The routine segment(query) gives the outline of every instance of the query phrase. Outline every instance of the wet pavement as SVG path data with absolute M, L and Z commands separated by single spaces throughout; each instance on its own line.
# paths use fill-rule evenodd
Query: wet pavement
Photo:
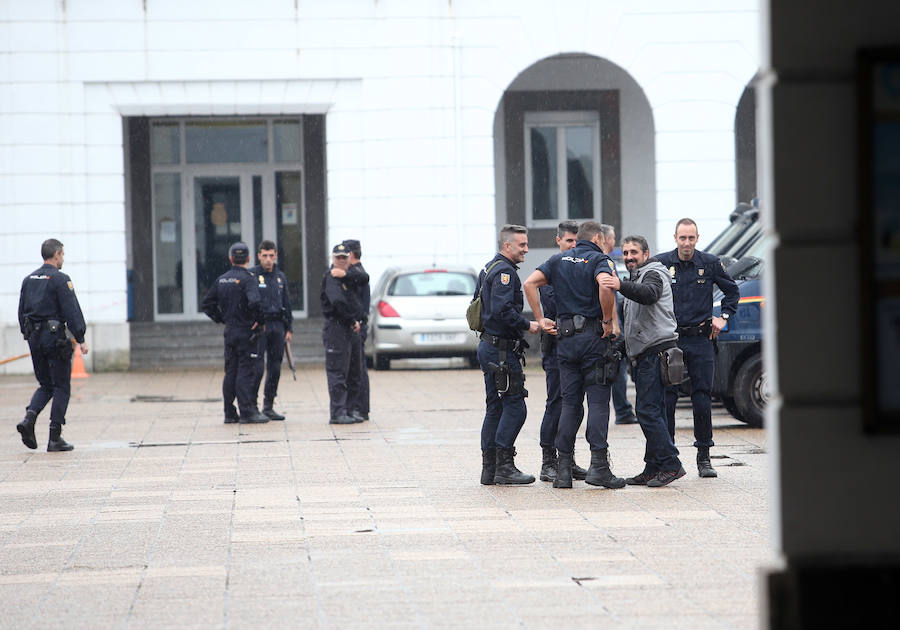
M 75 382 L 64 436 L 77 447 L 71 453 L 45 453 L 48 410 L 38 420 L 39 451 L 24 448 L 15 427 L 36 384 L 30 376 L 0 376 L 0 410 L 6 426 L 0 447 L 0 628 L 212 627 L 385 628 L 759 628 L 759 567 L 771 563 L 766 431 L 750 428 L 714 408 L 716 479 L 700 479 L 696 473 L 689 406 L 679 406 L 676 440 L 688 475 L 665 488 L 598 489 L 577 481 L 573 490 L 558 490 L 543 481 L 524 487 L 480 486 L 479 434 L 484 404 L 480 372 L 463 369 L 402 369 L 400 361 L 391 372 L 371 372 L 372 410 L 370 422 L 346 426 L 329 425 L 324 369 L 298 369 L 296 382 L 285 370 L 276 407 L 288 420 L 260 425 L 223 425 L 219 370 L 96 374 Z M 543 410 L 543 373 L 528 367 L 529 417 L 517 444 L 519 469 L 537 475 L 540 463 L 538 432 Z M 642 470 L 643 440 L 638 425 L 610 425 L 613 472 L 627 477 Z M 575 460 L 586 467 L 590 455 L 581 431 Z

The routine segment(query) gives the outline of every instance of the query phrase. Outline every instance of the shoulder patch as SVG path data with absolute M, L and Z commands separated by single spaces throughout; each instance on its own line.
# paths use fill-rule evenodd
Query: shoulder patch
M 67 282 L 67 284 L 68 288 L 72 291 L 74 291 L 74 288 L 73 283 L 71 280 Z
M 501 284 L 506 285 L 510 284 L 510 274 L 508 273 L 501 273 L 500 276 Z
M 612 260 L 611 259 L 607 259 L 607 262 L 610 269 L 614 271 L 615 270 L 615 266 Z
M 722 271 L 727 273 L 724 263 L 720 261 L 720 263 L 719 263 L 722 270 Z

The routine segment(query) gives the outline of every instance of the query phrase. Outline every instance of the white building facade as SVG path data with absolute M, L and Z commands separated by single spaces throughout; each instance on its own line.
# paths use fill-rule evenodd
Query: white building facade
M 516 0 L 258 0 L 252 3 L 204 0 L 0 0 L 0 203 L 3 283 L 0 287 L 0 358 L 27 352 L 16 318 L 20 279 L 39 265 L 40 242 L 56 237 L 66 245 L 66 264 L 89 324 L 89 370 L 129 366 L 129 321 L 195 321 L 204 288 L 228 265 L 223 256 L 233 241 L 276 240 L 298 317 L 317 317 L 319 283 L 332 245 L 347 237 L 362 240 L 364 261 L 374 280 L 391 263 L 462 263 L 478 268 L 494 254 L 497 228 L 506 222 L 530 226 L 531 250 L 523 274 L 552 254 L 555 225 L 563 218 L 595 219 L 615 225 L 619 234 L 644 234 L 654 249 L 668 250 L 675 221 L 689 215 L 699 223 L 702 236 L 713 237 L 725 224 L 739 190 L 735 124 L 739 101 L 759 68 L 759 3 L 749 0 L 584 0 L 553 3 Z M 27 360 L 0 366 L 9 373 L 31 370 Z

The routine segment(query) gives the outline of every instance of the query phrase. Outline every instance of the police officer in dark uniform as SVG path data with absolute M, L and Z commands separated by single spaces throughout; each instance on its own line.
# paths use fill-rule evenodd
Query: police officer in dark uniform
M 524 398 L 528 395 L 524 386 L 523 357 L 526 344 L 523 338 L 524 330 L 534 334 L 538 332 L 538 323 L 525 318 L 522 313 L 524 303 L 517 265 L 522 262 L 528 251 L 527 228 L 517 225 L 504 225 L 499 234 L 499 253 L 481 270 L 474 295 L 481 295 L 483 307 L 482 316 L 484 328 L 477 354 L 483 372 L 486 395 L 486 410 L 481 431 L 482 465 L 481 484 L 520 485 L 534 483 L 534 476 L 522 473 L 514 464 L 515 441 L 526 419 L 527 410 Z
M 265 423 L 270 419 L 258 412 L 254 388 L 258 366 L 261 359 L 259 352 L 259 335 L 263 332 L 258 279 L 248 269 L 250 250 L 245 243 L 239 242 L 232 245 L 229 250 L 229 258 L 233 267 L 215 281 L 206 294 L 202 302 L 202 311 L 215 322 L 224 323 L 225 371 L 222 388 L 226 423 Z M 237 397 L 239 415 L 232 404 Z
M 42 242 L 41 251 L 44 264 L 24 279 L 21 286 L 18 314 L 20 330 L 29 345 L 35 376 L 40 385 L 26 408 L 26 415 L 17 427 L 23 442 L 29 449 L 37 449 L 37 443 L 34 431 L 37 416 L 52 398 L 48 452 L 71 451 L 74 447 L 61 436 L 70 395 L 71 361 L 73 354 L 73 347 L 66 334 L 67 326 L 75 340 L 76 349 L 84 355 L 89 352 L 85 340 L 86 324 L 69 276 L 60 271 L 64 261 L 64 248 L 62 243 L 54 238 Z
M 557 335 L 542 331 L 540 337 L 541 341 L 542 365 L 545 372 L 546 386 L 546 399 L 544 416 L 541 423 L 539 437 L 542 450 L 542 464 L 539 477 L 541 481 L 553 481 L 556 475 L 557 465 L 557 455 L 555 443 L 562 406 L 562 400 L 557 352 Z M 561 253 L 574 248 L 577 240 L 578 224 L 574 221 L 563 221 L 558 226 L 556 243 Z M 553 286 L 547 284 L 539 288 L 540 300 L 545 317 L 556 320 L 557 314 Z M 572 470 L 573 479 L 585 480 L 587 470 L 573 463 Z
M 250 268 L 250 272 L 257 278 L 265 329 L 261 336 L 259 354 L 262 359 L 258 362 L 254 392 L 258 392 L 262 379 L 264 366 L 266 374 L 262 413 L 271 420 L 281 421 L 286 417 L 275 411 L 273 405 L 276 396 L 281 373 L 281 367 L 286 343 L 292 342 L 292 313 L 286 276 L 277 266 L 277 251 L 275 243 L 270 240 L 265 240 L 260 243 L 258 250 L 258 259 L 260 264 Z
M 586 436 L 591 448 L 591 463 L 584 480 L 589 484 L 615 488 L 625 487 L 624 479 L 614 476 L 610 470 L 607 439 L 609 415 L 610 391 L 620 365 L 620 357 L 612 351 L 611 338 L 618 336 L 619 328 L 613 291 L 599 284 L 601 275 L 614 274 L 614 264 L 601 249 L 602 227 L 598 222 L 588 221 L 581 224 L 574 249 L 556 254 L 537 268 L 525 282 L 525 293 L 536 317 L 540 318 L 542 330 L 560 335 L 557 348 L 563 402 L 556 442 L 558 453 L 557 474 L 553 484 L 555 488 L 571 488 L 576 433 L 581 423 L 583 402 L 586 393 L 588 402 L 588 412 Z M 550 283 L 554 289 L 558 316 L 556 321 L 544 317 L 539 298 L 539 287 Z
M 359 372 L 361 368 L 361 359 L 359 355 L 359 333 L 363 314 L 357 295 L 347 277 L 350 261 L 350 250 L 341 243 L 332 249 L 332 268 L 323 275 L 320 296 L 325 322 L 322 335 L 326 353 L 326 372 L 330 402 L 330 424 L 350 424 L 363 421 L 361 417 L 355 418 L 348 413 L 348 402 L 357 394 L 350 390 L 350 385 L 359 382 Z
M 342 242 L 350 251 L 350 266 L 348 270 L 348 277 L 353 285 L 357 295 L 363 315 L 360 325 L 359 342 L 359 354 L 361 363 L 359 384 L 354 388 L 357 393 L 355 400 L 351 400 L 348 404 L 351 416 L 365 420 L 369 419 L 370 406 L 369 383 L 368 369 L 365 360 L 365 346 L 368 330 L 368 317 L 371 303 L 370 278 L 361 263 L 361 244 L 359 240 L 353 239 L 347 239 Z
M 714 375 L 715 357 L 713 341 L 737 309 L 740 296 L 739 288 L 716 256 L 697 250 L 696 245 L 699 235 L 696 223 L 692 219 L 684 218 L 677 222 L 675 236 L 677 249 L 656 256 L 667 269 L 670 277 L 679 336 L 678 345 L 682 350 L 691 385 L 691 396 L 699 477 L 717 477 L 710 461 L 709 450 L 713 445 L 710 398 Z M 679 387 L 674 385 L 666 389 L 666 411 L 669 434 L 674 438 L 675 422 L 674 417 Z M 723 292 L 721 317 L 712 317 L 714 284 Z

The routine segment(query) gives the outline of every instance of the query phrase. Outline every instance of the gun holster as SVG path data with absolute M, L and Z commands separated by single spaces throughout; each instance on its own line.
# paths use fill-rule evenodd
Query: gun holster
M 675 385 L 680 384 L 684 379 L 684 371 L 683 352 L 678 346 L 659 352 L 661 378 L 664 386 Z
M 573 317 L 562 317 L 557 319 L 557 329 L 560 337 L 568 337 L 572 336 L 576 333 L 576 329 Z
M 606 353 L 598 359 L 596 363 L 584 372 L 584 385 L 598 384 L 603 385 L 612 385 L 615 381 L 618 375 L 621 364 L 622 355 L 613 344 L 610 344 Z
M 541 330 L 540 337 L 540 347 L 541 353 L 545 355 L 552 354 L 556 345 L 556 336 Z

